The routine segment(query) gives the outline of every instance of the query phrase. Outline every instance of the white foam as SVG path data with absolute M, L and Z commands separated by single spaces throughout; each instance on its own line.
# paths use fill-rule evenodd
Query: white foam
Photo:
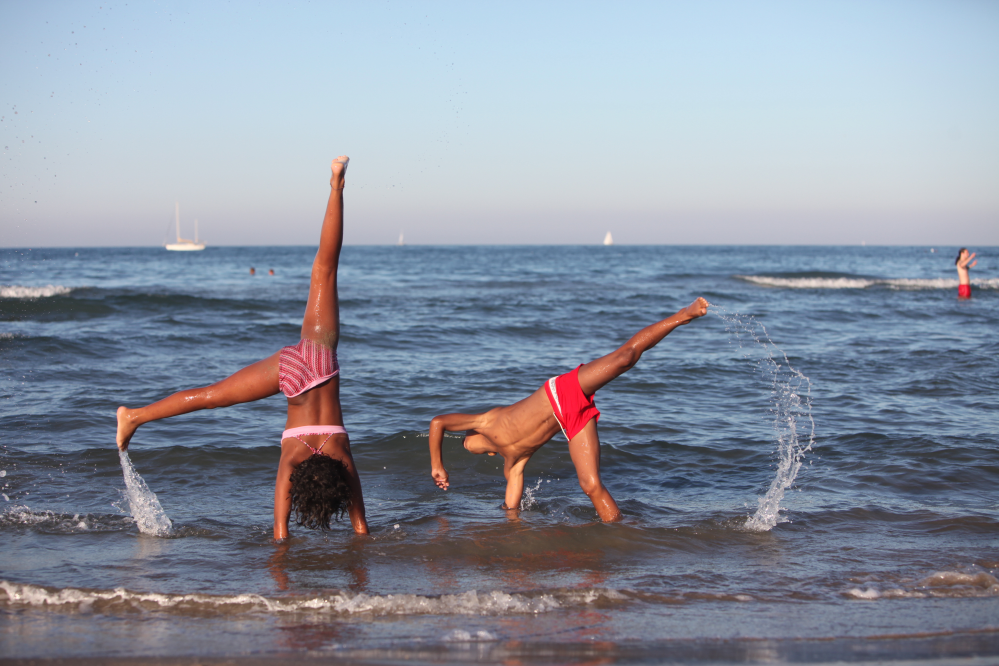
M 47 532 L 66 533 L 74 533 L 82 530 L 113 531 L 125 529 L 131 524 L 132 520 L 126 517 L 109 514 L 76 514 L 60 513 L 47 510 L 33 510 L 27 506 L 15 504 L 6 509 L 0 516 L 0 526 L 17 525 L 37 528 Z M 4 500 L 9 501 L 7 495 L 3 494 Z
M 765 276 L 748 276 L 738 275 L 734 277 L 753 283 L 765 286 L 798 289 L 863 289 L 873 285 L 876 281 L 858 278 L 785 278 Z
M 956 290 L 960 282 L 956 279 L 938 278 L 932 279 L 898 278 L 896 279 L 888 279 L 877 282 L 894 289 L 905 290 L 924 290 L 947 289 Z
M 126 451 L 119 451 L 126 489 L 123 494 L 129 505 L 129 510 L 141 533 L 157 536 L 166 536 L 171 532 L 172 524 L 155 495 L 136 471 L 130 460 Z
M 715 306 L 712 311 L 726 323 L 726 329 L 735 339 L 744 356 L 753 360 L 771 389 L 770 402 L 778 461 L 776 473 L 765 495 L 758 498 L 758 507 L 755 513 L 746 520 L 745 527 L 755 531 L 767 531 L 787 519 L 780 515 L 780 504 L 786 492 L 793 484 L 807 452 L 811 451 L 814 441 L 814 420 L 811 415 L 810 380 L 799 371 L 792 367 L 785 353 L 771 341 L 764 325 L 751 316 L 725 313 Z M 799 435 L 798 424 L 799 418 L 808 429 L 805 443 Z
M 951 571 L 940 571 L 932 574 L 905 589 L 896 587 L 879 590 L 868 585 L 867 589 L 856 588 L 850 589 L 846 594 L 851 597 L 864 600 L 885 599 L 954 598 L 978 598 L 999 596 L 999 579 L 985 571 L 970 573 Z
M 943 571 L 932 574 L 918 583 L 922 587 L 938 590 L 942 588 L 971 588 L 987 592 L 991 594 L 999 594 L 999 580 L 987 572 L 979 572 L 971 574 L 951 571 Z
M 470 632 L 459 629 L 455 629 L 443 636 L 442 639 L 445 642 L 489 642 L 498 640 L 496 636 L 489 632 L 484 630 L 477 630 L 474 635 Z
M 881 593 L 877 590 L 873 588 L 868 588 L 865 590 L 858 588 L 853 588 L 847 592 L 851 596 L 858 599 L 871 600 L 877 599 L 881 597 Z
M 901 290 L 938 290 L 947 289 L 956 290 L 959 283 L 956 278 L 861 278 L 842 277 L 832 278 L 808 277 L 779 277 L 760 275 L 737 275 L 733 277 L 755 284 L 771 287 L 797 289 L 863 289 L 878 286 Z M 999 289 L 999 278 L 971 280 L 972 286 L 979 289 Z
M 271 598 L 256 594 L 216 595 L 202 594 L 173 594 L 132 592 L 122 588 L 111 590 L 90 590 L 75 588 L 48 589 L 44 587 L 0 580 L 0 608 L 24 607 L 46 607 L 70 610 L 93 609 L 108 611 L 133 610 L 189 612 L 199 614 L 207 612 L 224 613 L 258 612 L 273 613 L 321 613 L 345 615 L 397 616 L 402 615 L 498 615 L 546 613 L 570 605 L 587 605 L 599 599 L 618 599 L 624 596 L 610 590 L 565 591 L 555 594 L 544 593 L 534 596 L 506 593 L 501 591 L 481 592 L 473 590 L 458 594 L 447 594 L 433 597 L 413 594 L 373 595 L 343 591 L 309 597 L 297 596 L 281 598 Z M 466 638 L 455 635 L 454 640 L 494 640 L 479 633 Z
M 0 285 L 0 298 L 19 299 L 30 299 L 45 298 L 60 295 L 65 295 L 71 292 L 72 288 L 52 284 L 40 287 L 32 287 L 16 285 Z

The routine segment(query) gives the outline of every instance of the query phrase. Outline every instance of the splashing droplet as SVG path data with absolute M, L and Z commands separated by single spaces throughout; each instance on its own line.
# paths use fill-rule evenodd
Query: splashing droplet
M 164 536 L 170 534 L 172 523 L 165 513 L 156 496 L 137 472 L 132 464 L 126 451 L 119 451 L 121 464 L 123 470 L 126 489 L 123 494 L 129 505 L 129 511 L 136 523 L 141 533 L 157 536 Z
M 770 402 L 778 462 L 776 473 L 766 493 L 759 498 L 756 512 L 748 518 L 745 527 L 755 531 L 768 531 L 779 523 L 788 521 L 780 513 L 780 504 L 786 492 L 793 484 L 807 452 L 812 450 L 814 442 L 814 420 L 811 413 L 811 381 L 791 365 L 786 354 L 772 342 L 764 325 L 752 316 L 726 312 L 717 306 L 711 310 L 725 322 L 727 331 L 734 337 L 745 357 L 752 359 L 771 388 Z M 799 421 L 808 427 L 807 438 L 799 431 Z

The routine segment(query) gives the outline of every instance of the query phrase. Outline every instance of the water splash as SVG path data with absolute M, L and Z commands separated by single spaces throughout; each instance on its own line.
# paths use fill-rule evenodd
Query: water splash
M 132 464 L 126 451 L 119 451 L 121 464 L 123 470 L 126 489 L 123 494 L 129 505 L 129 510 L 141 533 L 157 536 L 165 536 L 169 534 L 172 527 L 172 523 L 161 506 L 156 496 L 137 472 Z
M 814 420 L 811 413 L 811 383 L 807 377 L 791 366 L 786 354 L 772 342 L 764 325 L 751 316 L 728 312 L 713 306 L 711 311 L 725 322 L 726 328 L 745 357 L 752 360 L 771 389 L 770 402 L 778 462 L 775 476 L 764 496 L 758 498 L 758 510 L 746 521 L 745 528 L 756 531 L 769 531 L 777 524 L 788 520 L 780 515 L 780 504 L 786 492 L 793 484 L 807 452 L 811 451 L 814 443 Z M 808 428 L 806 433 L 799 433 L 799 424 Z
M 535 496 L 535 493 L 540 490 L 543 480 L 539 478 L 536 485 L 532 488 L 528 487 L 524 488 L 522 500 L 520 504 L 520 510 L 527 510 L 539 506 L 539 503 Z

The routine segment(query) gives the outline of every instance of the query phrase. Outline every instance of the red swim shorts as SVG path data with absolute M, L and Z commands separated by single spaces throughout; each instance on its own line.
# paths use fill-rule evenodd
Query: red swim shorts
M 600 413 L 595 404 L 593 395 L 586 397 L 579 384 L 578 375 L 580 366 L 570 372 L 550 379 L 543 385 L 554 413 L 568 439 L 575 437 L 591 419 L 599 419 Z
M 959 284 L 958 299 L 971 299 L 971 284 Z

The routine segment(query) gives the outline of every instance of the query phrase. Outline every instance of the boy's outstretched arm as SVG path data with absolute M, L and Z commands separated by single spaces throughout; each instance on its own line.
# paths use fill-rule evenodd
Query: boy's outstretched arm
M 472 415 L 456 413 L 436 416 L 431 420 L 429 432 L 429 444 L 433 479 L 440 488 L 446 490 L 449 486 L 449 477 L 442 460 L 442 444 L 445 431 L 460 431 L 474 429 L 479 426 L 481 415 L 476 414 Z

